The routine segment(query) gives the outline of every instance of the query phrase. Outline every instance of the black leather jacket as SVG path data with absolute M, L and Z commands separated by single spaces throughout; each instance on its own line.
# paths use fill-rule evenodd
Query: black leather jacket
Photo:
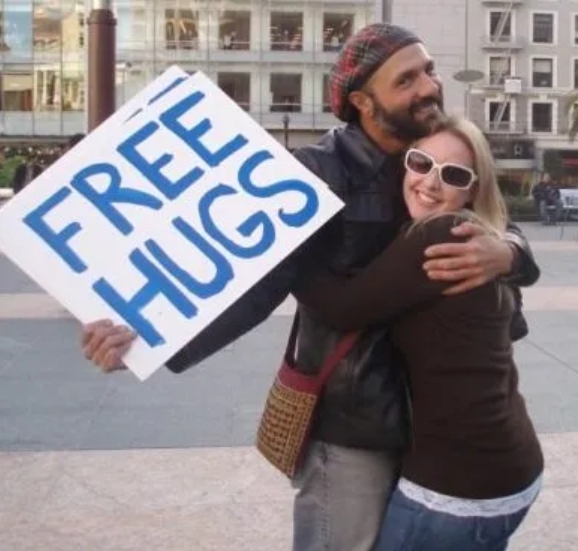
M 360 127 L 351 124 L 327 134 L 318 145 L 304 148 L 296 153 L 297 158 L 326 182 L 347 204 L 342 212 L 295 253 L 259 283 L 218 319 L 168 362 L 169 369 L 180 372 L 228 344 L 265 319 L 286 297 L 301 277 L 305 277 L 309 268 L 321 262 L 338 274 L 351 275 L 362 268 L 393 240 L 399 228 L 407 216 L 401 193 L 402 162 L 399 157 L 386 155 L 372 143 Z M 313 437 L 341 446 L 372 449 L 393 449 L 405 447 L 408 441 L 409 412 L 401 362 L 391 345 L 387 327 L 368 328 L 352 352 L 340 364 L 326 386 L 313 428 Z M 312 313 L 301 307 L 298 359 L 299 370 L 316 373 L 327 353 L 333 349 L 340 335 L 334 330 L 321 324 Z M 514 276 L 516 285 L 531 285 L 539 278 L 539 272 L 526 241 L 513 225 L 508 237 L 520 248 L 519 263 Z M 515 337 L 523 336 L 527 330 L 519 310 L 514 327 Z

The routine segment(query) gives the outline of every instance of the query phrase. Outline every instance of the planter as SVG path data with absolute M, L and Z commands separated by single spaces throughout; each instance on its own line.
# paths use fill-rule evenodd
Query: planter
M 528 221 L 535 221 L 540 220 L 532 197 L 514 196 L 505 196 L 504 198 L 508 209 L 508 213 L 511 220 L 519 222 Z

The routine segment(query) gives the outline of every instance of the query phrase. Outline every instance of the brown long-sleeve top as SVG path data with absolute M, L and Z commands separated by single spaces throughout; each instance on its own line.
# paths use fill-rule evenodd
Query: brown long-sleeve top
M 411 388 L 413 413 L 413 444 L 403 463 L 403 476 L 426 488 L 451 496 L 473 499 L 492 499 L 517 493 L 531 484 L 543 470 L 543 457 L 535 432 L 518 389 L 518 378 L 510 336 L 510 321 L 514 307 L 513 297 L 508 287 L 498 282 L 492 282 L 456 296 L 445 296 L 441 294 L 447 284 L 430 280 L 423 269 L 425 249 L 432 244 L 458 241 L 450 232 L 458 220 L 455 216 L 446 215 L 427 222 L 399 235 L 393 243 L 362 272 L 349 280 L 326 273 L 313 274 L 295 293 L 300 301 L 311 308 L 327 323 L 339 329 L 358 329 L 373 323 L 388 321 L 393 322 L 393 340 L 404 356 Z

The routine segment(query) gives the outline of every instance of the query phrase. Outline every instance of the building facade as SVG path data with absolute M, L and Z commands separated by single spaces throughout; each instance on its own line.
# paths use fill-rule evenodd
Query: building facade
M 177 64 L 188 71 L 202 70 L 258 122 L 292 148 L 307 142 L 336 123 L 330 112 L 326 90 L 329 70 L 343 42 L 354 32 L 380 16 L 380 5 L 371 0 L 115 0 L 115 9 L 117 20 L 117 103 L 122 104 L 170 65 Z M 86 120 L 86 65 L 85 28 L 91 0 L 0 0 L 0 134 L 6 138 L 17 136 L 64 136 L 85 130 Z
M 498 165 L 511 181 L 529 185 L 543 171 L 551 172 L 559 183 L 578 185 L 578 152 L 567 136 L 570 119 L 567 106 L 568 93 L 578 88 L 578 2 L 571 0 L 516 0 L 505 2 L 493 0 L 469 1 L 468 33 L 469 37 L 469 67 L 479 70 L 483 77 L 471 84 L 469 115 L 484 128 L 493 146 Z
M 80 3 L 71 0 L 59 2 L 45 1 L 0 0 L 0 134 L 25 136 L 44 135 L 65 135 L 80 131 L 84 125 L 85 86 L 84 45 L 84 12 Z

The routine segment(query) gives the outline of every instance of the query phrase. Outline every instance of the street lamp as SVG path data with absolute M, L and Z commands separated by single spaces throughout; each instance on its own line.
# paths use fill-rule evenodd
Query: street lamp
M 285 112 L 282 119 L 284 131 L 284 140 L 285 148 L 289 150 L 289 135 L 288 135 L 290 120 L 290 116 L 286 113 Z
M 112 0 L 92 0 L 92 10 L 87 21 L 88 25 L 88 126 L 90 132 L 110 116 L 116 109 L 115 91 L 116 81 L 116 21 L 112 9 Z

